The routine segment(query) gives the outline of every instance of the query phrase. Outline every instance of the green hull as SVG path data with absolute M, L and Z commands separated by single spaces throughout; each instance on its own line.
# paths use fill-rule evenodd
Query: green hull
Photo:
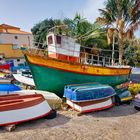
M 75 73 L 71 72 L 66 72 L 59 70 L 54 69 L 41 66 L 36 65 L 29 63 L 29 66 L 31 70 L 36 86 L 38 90 L 45 90 L 56 93 L 59 97 L 62 97 L 64 92 L 64 86 L 70 84 L 78 84 L 92 82 L 98 82 L 102 84 L 108 84 L 112 86 L 114 86 L 122 83 L 128 81 L 129 75 L 113 76 L 95 76 L 80 74 Z

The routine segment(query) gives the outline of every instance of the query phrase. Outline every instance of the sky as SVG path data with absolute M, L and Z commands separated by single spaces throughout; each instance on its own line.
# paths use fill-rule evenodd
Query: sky
M 66 17 L 69 18 L 73 18 L 77 11 L 79 13 L 85 18 L 92 22 L 94 22 L 99 15 L 99 13 L 98 9 L 102 9 L 104 6 L 104 1 L 106 0 L 0 0 L 0 24 L 4 24 L 3 23 L 19 27 L 23 30 L 26 31 L 30 31 L 31 28 L 37 23 L 47 18 L 57 18 L 62 19 Z M 140 29 L 136 34 L 137 37 L 140 37 Z

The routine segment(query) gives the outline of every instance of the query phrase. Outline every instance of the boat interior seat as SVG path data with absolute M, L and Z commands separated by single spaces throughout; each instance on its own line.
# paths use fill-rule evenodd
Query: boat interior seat
M 24 102 L 24 100 L 10 100 L 6 101 L 0 101 L 0 106 L 3 105 L 11 104 L 15 103 Z
M 27 95 L 23 95 L 19 94 L 21 95 L 17 94 L 13 94 L 12 96 L 10 95 L 0 96 L 0 102 L 3 101 L 10 100 L 14 100 L 19 99 L 17 100 L 22 99 L 28 99 L 36 97 L 36 98 L 43 97 L 41 94 L 35 94 Z

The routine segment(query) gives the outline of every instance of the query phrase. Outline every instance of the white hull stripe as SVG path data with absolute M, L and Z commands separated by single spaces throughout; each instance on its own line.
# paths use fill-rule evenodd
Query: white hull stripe
M 108 100 L 103 102 L 91 105 L 83 106 L 82 108 L 81 106 L 76 104 L 73 102 L 69 100 L 67 100 L 67 104 L 76 110 L 80 112 L 84 112 L 92 110 L 90 111 L 95 110 L 101 109 L 100 110 L 108 107 L 113 105 L 112 100 L 110 97 Z
M 23 122 L 27 120 L 31 120 L 38 117 L 46 114 L 50 112 L 51 110 L 51 109 L 47 102 L 45 101 L 43 101 L 43 102 L 37 105 L 30 107 L 22 109 L 13 110 L 9 111 L 6 111 L 0 112 L 0 126 L 7 124 L 14 123 L 16 124 L 18 122 Z
M 21 75 L 22 74 L 13 74 L 14 78 L 18 81 L 25 84 L 33 86 L 35 86 L 35 84 L 33 78 L 29 78 Z

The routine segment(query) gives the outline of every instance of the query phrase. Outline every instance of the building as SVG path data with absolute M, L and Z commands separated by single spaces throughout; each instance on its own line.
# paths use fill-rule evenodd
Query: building
M 28 47 L 33 45 L 33 35 L 31 33 L 27 32 L 21 30 L 20 28 L 5 24 L 1 24 L 0 27 L 0 59 L 1 61 L 4 57 L 7 60 L 12 60 L 14 61 L 14 65 L 17 66 L 21 64 L 24 64 L 25 62 L 24 56 L 23 55 L 20 49 L 20 47 Z

